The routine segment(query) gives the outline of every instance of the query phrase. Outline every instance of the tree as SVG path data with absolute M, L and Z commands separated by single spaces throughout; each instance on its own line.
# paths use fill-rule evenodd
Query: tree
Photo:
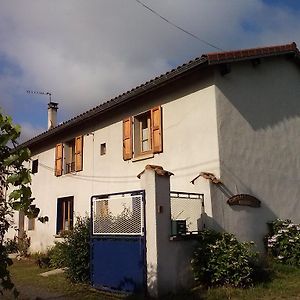
M 34 219 L 39 213 L 39 209 L 32 205 L 30 182 L 31 184 L 31 173 L 29 169 L 25 167 L 25 163 L 30 161 L 30 151 L 26 148 L 22 148 L 18 146 L 18 139 L 20 135 L 20 126 L 13 124 L 11 117 L 4 115 L 0 110 L 0 294 L 3 294 L 3 290 L 12 290 L 16 297 L 18 293 L 11 279 L 8 267 L 12 264 L 12 260 L 8 256 L 4 242 L 4 237 L 8 230 L 11 224 L 10 219 L 13 215 L 14 210 L 22 211 L 27 216 Z

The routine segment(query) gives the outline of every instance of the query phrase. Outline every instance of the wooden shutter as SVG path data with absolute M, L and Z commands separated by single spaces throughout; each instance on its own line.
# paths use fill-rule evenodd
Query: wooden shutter
M 83 167 L 83 136 L 79 136 L 75 138 L 75 171 L 82 171 Z
M 162 142 L 162 114 L 161 107 L 159 106 L 152 109 L 151 110 L 151 129 L 152 141 L 152 145 L 153 153 L 159 153 L 163 151 Z
M 132 158 L 133 153 L 132 128 L 132 121 L 131 117 L 130 117 L 123 120 L 123 158 L 124 160 L 128 160 Z
M 55 176 L 60 176 L 62 175 L 63 163 L 63 144 L 61 143 L 56 145 L 55 158 Z

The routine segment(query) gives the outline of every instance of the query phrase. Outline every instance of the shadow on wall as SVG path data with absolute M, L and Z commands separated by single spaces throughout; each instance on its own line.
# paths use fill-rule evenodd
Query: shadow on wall
M 195 285 L 194 278 L 190 262 L 194 248 L 197 240 L 182 240 L 180 241 L 169 241 L 169 248 L 168 246 L 169 256 L 164 260 L 159 262 L 158 267 L 152 264 L 148 264 L 147 269 L 147 286 L 149 296 L 162 296 L 166 295 L 170 293 L 177 293 L 181 291 L 194 286 Z M 162 254 L 163 249 L 157 254 Z M 165 254 L 162 255 L 166 258 Z M 170 265 L 170 261 L 172 262 Z
M 232 65 L 232 72 L 223 77 L 217 77 L 217 86 L 216 91 L 221 180 L 232 194 L 243 193 L 253 195 L 261 201 L 261 208 L 229 206 L 226 202 L 228 196 L 215 187 L 211 185 L 213 215 L 217 222 L 226 230 L 235 233 L 241 240 L 253 240 L 262 250 L 263 246 L 262 238 L 267 232 L 266 222 L 279 218 L 288 218 L 299 223 L 300 195 L 299 183 L 300 179 L 300 159 L 299 155 L 300 143 L 299 135 L 300 123 L 300 87 L 299 83 L 300 75 L 300 68 L 289 58 L 270 58 L 261 60 L 261 64 L 254 67 L 250 63 L 236 64 Z
M 299 103 L 300 95 L 300 87 L 299 83 L 300 77 L 300 68 L 289 58 L 285 58 L 279 59 L 276 58 L 264 60 L 254 68 L 250 62 L 246 65 L 232 65 L 232 72 L 221 78 L 218 86 L 223 94 L 254 130 L 266 129 L 274 126 L 286 120 L 300 117 L 300 107 Z
M 204 213 L 200 215 L 202 216 L 200 217 L 202 218 L 198 219 L 198 227 L 199 228 L 203 230 L 207 229 L 212 230 L 218 231 L 219 232 L 223 232 L 225 231 L 223 227 L 221 227 L 221 226 L 214 218 L 209 216 L 205 213 Z

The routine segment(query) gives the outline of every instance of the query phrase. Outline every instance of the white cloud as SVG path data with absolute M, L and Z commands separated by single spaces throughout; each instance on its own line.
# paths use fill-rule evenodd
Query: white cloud
M 20 124 L 21 128 L 21 135 L 19 139 L 20 144 L 21 143 L 32 138 L 33 137 L 45 131 L 45 128 L 39 127 L 34 127 L 32 124 L 28 123 L 22 123 Z
M 54 92 L 54 100 L 60 101 L 60 109 L 68 116 L 76 114 L 82 110 L 98 104 L 101 100 L 110 98 L 145 81 L 154 76 L 205 52 L 216 51 L 205 44 L 200 43 L 174 28 L 146 10 L 135 1 L 109 0 L 111 1 L 87 0 L 76 1 L 60 0 L 48 1 L 44 0 L 10 1 L 0 0 L 0 54 L 4 55 L 22 70 L 18 77 L 6 76 L 0 86 L 0 99 L 9 99 L 15 92 L 20 96 L 27 89 L 33 89 Z M 267 6 L 258 0 L 186 0 L 144 1 L 146 3 L 174 22 L 202 38 L 224 49 L 230 49 L 290 42 L 294 40 L 299 42 L 298 33 L 300 28 L 299 15 L 290 10 Z M 247 30 L 241 25 L 246 21 L 257 27 L 256 31 Z M 9 107 L 9 103 L 3 103 L 4 106 Z

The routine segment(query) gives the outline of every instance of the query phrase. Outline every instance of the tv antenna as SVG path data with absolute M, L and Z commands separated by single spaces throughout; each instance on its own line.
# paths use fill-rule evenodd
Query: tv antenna
M 34 94 L 45 95 L 49 96 L 49 103 L 53 102 L 51 100 L 51 98 L 52 94 L 50 92 L 46 92 L 36 91 L 27 90 L 26 92 L 29 94 Z

